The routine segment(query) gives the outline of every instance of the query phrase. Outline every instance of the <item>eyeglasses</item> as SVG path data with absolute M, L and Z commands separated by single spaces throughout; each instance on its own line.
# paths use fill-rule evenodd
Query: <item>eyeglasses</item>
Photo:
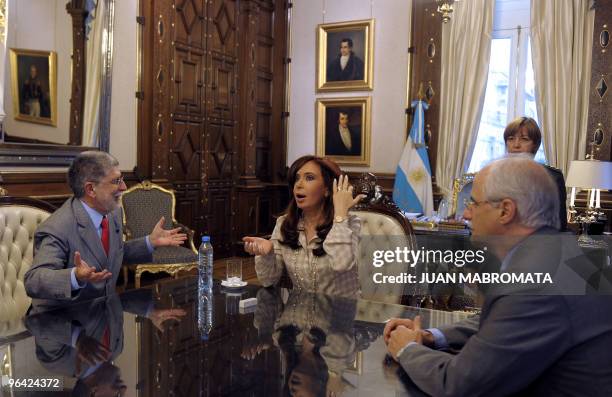
M 465 199 L 463 200 L 464 206 L 466 209 L 470 209 L 474 207 L 477 207 L 483 204 L 488 203 L 492 204 L 495 203 L 499 202 L 501 200 L 489 200 L 477 201 L 472 197 L 468 198 L 470 199 Z
M 104 183 L 107 183 L 118 186 L 125 182 L 123 176 L 120 177 L 116 178 L 106 182 Z M 98 182 L 101 183 L 103 182 Z

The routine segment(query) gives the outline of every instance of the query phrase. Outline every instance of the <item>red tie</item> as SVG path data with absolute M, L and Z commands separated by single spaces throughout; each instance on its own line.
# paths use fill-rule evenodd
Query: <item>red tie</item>
M 103 346 L 109 350 L 110 350 L 110 330 L 108 326 L 106 326 L 104 331 L 101 342 Z
M 109 249 L 109 237 L 108 220 L 106 216 L 104 216 L 101 222 L 102 233 L 101 234 L 101 241 L 104 249 L 108 257 Z

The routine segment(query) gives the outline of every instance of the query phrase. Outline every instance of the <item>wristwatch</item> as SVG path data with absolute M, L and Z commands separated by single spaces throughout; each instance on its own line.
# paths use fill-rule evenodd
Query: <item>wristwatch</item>
M 340 223 L 346 220 L 346 217 L 345 217 L 338 215 L 334 217 L 334 222 L 339 223 Z

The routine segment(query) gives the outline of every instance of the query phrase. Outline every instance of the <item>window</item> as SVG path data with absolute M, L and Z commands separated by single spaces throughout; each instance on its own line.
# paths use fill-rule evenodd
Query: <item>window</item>
M 528 116 L 538 120 L 535 99 L 535 86 L 528 27 L 530 19 L 530 7 L 529 0 L 496 0 L 496 6 L 491 53 L 484 104 L 475 147 L 469 167 L 467 172 L 476 172 L 486 165 L 489 161 L 502 156 L 506 153 L 503 132 L 507 123 L 518 117 Z M 542 144 L 535 158 L 538 162 L 545 162 Z

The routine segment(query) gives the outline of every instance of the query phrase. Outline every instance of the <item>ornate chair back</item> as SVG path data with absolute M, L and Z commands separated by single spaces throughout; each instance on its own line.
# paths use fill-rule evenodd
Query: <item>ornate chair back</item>
M 151 233 L 156 224 L 163 215 L 165 218 L 164 227 L 169 228 L 173 227 L 175 206 L 175 197 L 173 192 L 148 181 L 145 181 L 132 187 L 123 193 L 121 197 L 123 211 L 125 215 L 124 222 L 128 239 L 138 238 L 143 237 Z
M 149 181 L 143 181 L 124 192 L 121 198 L 124 215 L 124 228 L 127 239 L 140 238 L 150 234 L 161 217 L 165 216 L 164 225 L 165 229 L 180 227 L 188 234 L 189 238 L 184 246 L 157 248 L 153 254 L 153 263 L 130 266 L 135 272 L 135 287 L 139 288 L 141 275 L 146 272 L 153 273 L 164 272 L 178 277 L 179 272 L 197 268 L 197 251 L 193 242 L 193 231 L 177 222 L 174 216 L 175 214 L 176 201 L 173 191 L 164 188 Z M 128 272 L 128 267 L 124 265 L 124 283 L 127 284 Z
M 359 275 L 362 294 L 363 299 L 393 303 L 400 303 L 404 295 L 418 294 L 404 283 L 376 283 L 375 280 L 382 280 L 382 276 L 393 276 L 413 271 L 407 263 L 391 263 L 375 268 L 373 261 L 373 251 L 388 250 L 393 250 L 397 247 L 406 247 L 411 250 L 416 248 L 416 239 L 412 228 L 407 218 L 403 216 L 400 210 L 382 191 L 381 187 L 376 184 L 376 178 L 372 173 L 363 174 L 355 185 L 355 194 L 365 194 L 367 197 L 350 211 L 361 219 L 362 223 L 359 259 Z
M 38 225 L 48 218 L 55 209 L 52 205 L 42 201 L 25 197 L 19 197 L 1 196 L 0 201 L 0 337 L 11 336 L 26 330 L 22 321 L 32 300 L 27 296 L 23 281 L 25 274 L 32 264 L 33 260 L 33 238 Z

